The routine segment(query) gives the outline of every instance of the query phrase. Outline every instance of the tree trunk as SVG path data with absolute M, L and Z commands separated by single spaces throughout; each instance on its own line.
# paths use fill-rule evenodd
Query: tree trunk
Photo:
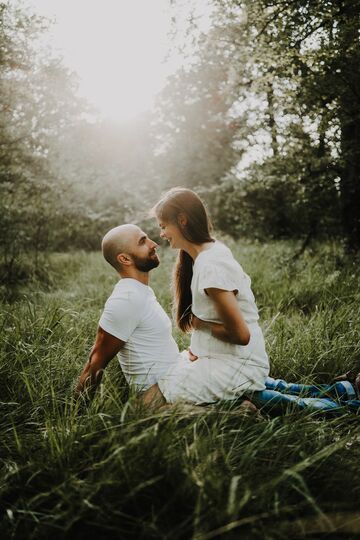
M 274 113 L 274 99 L 273 84 L 269 83 L 267 91 L 268 108 L 269 124 L 271 135 L 271 146 L 273 153 L 274 157 L 278 155 L 277 129 Z
M 339 117 L 341 128 L 341 150 L 342 168 L 340 188 L 341 188 L 342 218 L 343 230 L 347 240 L 349 249 L 357 252 L 360 248 L 360 50 L 358 38 L 360 27 L 360 2 L 356 1 L 352 2 L 343 2 L 342 15 L 340 19 L 339 30 L 340 45 L 339 52 L 343 59 L 341 73 L 343 81 L 343 88 L 339 100 Z

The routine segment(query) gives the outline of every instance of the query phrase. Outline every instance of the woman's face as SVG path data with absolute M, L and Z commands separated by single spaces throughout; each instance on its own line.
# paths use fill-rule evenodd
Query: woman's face
M 169 243 L 171 248 L 176 249 L 181 249 L 183 245 L 184 241 L 184 237 L 182 234 L 180 229 L 177 224 L 171 223 L 167 223 L 163 221 L 158 221 L 161 230 L 160 237 L 166 239 Z

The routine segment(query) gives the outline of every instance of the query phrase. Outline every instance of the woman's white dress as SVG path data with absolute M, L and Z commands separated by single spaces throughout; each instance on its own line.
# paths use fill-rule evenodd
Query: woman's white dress
M 239 307 L 249 329 L 251 337 L 249 343 L 245 346 L 227 343 L 214 337 L 209 330 L 194 330 L 191 337 L 191 351 L 200 358 L 194 362 L 189 362 L 184 354 L 178 367 L 170 372 L 170 376 L 159 382 L 159 386 L 168 402 L 175 402 L 181 400 L 196 403 L 210 403 L 215 401 L 236 399 L 245 393 L 265 389 L 265 380 L 269 373 L 269 363 L 262 331 L 258 323 L 259 316 L 251 286 L 251 280 L 233 256 L 229 248 L 219 241 L 215 241 L 208 249 L 201 252 L 194 261 L 191 287 L 193 301 L 191 309 L 194 314 L 202 320 L 220 323 L 214 303 L 204 290 L 214 288 L 235 292 Z

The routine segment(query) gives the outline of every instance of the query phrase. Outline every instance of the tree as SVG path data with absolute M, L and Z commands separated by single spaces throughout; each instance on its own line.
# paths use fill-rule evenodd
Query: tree
M 194 186 L 196 175 L 200 180 L 198 184 L 209 187 L 209 198 L 215 200 L 217 188 L 223 200 L 228 186 L 228 197 L 233 199 L 236 183 L 240 193 L 245 193 L 248 185 L 249 197 L 241 197 L 242 207 L 253 200 L 264 201 L 265 206 L 263 214 L 268 216 L 272 198 L 274 222 L 271 230 L 309 236 L 334 232 L 337 224 L 345 236 L 351 249 L 358 249 L 360 240 L 359 227 L 360 200 L 359 163 L 359 20 L 359 0 L 348 0 L 334 3 L 328 0 L 279 1 L 275 0 L 213 0 L 214 11 L 211 28 L 206 38 L 197 41 L 198 57 L 202 62 L 194 63 L 176 79 L 176 84 L 169 88 L 168 98 L 172 105 L 165 108 L 170 123 L 169 138 L 164 144 L 170 170 L 181 171 L 176 177 L 185 184 Z M 199 109 L 211 119 L 215 109 L 206 105 L 206 96 L 214 96 L 219 89 L 228 108 L 221 111 L 216 137 L 211 131 L 210 123 L 203 122 L 208 135 L 202 138 L 198 126 Z M 256 151 L 261 156 L 245 170 L 240 159 L 246 147 L 251 155 Z M 290 217 L 298 207 L 305 211 L 304 228 Z M 201 80 L 201 73 L 208 74 Z M 259 207 L 256 214 L 262 215 Z
M 26 274 L 24 268 L 19 266 L 19 257 L 25 252 L 33 258 L 35 272 L 39 270 L 39 254 L 49 245 L 51 229 L 51 219 L 59 205 L 61 189 L 50 170 L 48 158 L 49 145 L 58 135 L 60 130 L 79 114 L 78 101 L 74 95 L 71 78 L 59 60 L 42 51 L 38 40 L 45 27 L 45 20 L 28 12 L 18 3 L 0 3 L 0 93 L 1 97 L 0 118 L 0 197 L 1 260 L 2 279 L 7 282 L 16 281 Z
M 164 187 L 179 185 L 191 187 L 204 186 L 214 186 L 239 159 L 243 151 L 242 145 L 233 146 L 234 137 L 239 129 L 232 113 L 235 95 L 228 67 L 231 54 L 226 45 L 219 42 L 217 29 L 213 29 L 208 33 L 199 33 L 196 52 L 174 75 L 169 78 L 168 83 L 158 100 L 158 119 L 155 131 L 158 142 L 157 170 Z M 190 29 L 186 36 L 191 35 Z
M 293 179 L 302 185 L 303 200 L 311 210 L 313 216 L 309 223 L 312 230 L 318 229 L 329 209 L 329 192 L 333 212 L 339 212 L 336 191 L 340 196 L 342 210 L 339 216 L 350 249 L 360 248 L 360 217 L 359 146 L 360 48 L 358 36 L 360 27 L 360 4 L 358 0 L 349 0 L 335 3 L 325 0 L 295 2 L 267 0 L 239 2 L 229 0 L 219 14 L 225 34 L 230 42 L 239 46 L 253 61 L 249 64 L 247 81 L 242 77 L 243 67 L 236 57 L 234 67 L 239 66 L 239 96 L 250 89 L 255 99 L 266 103 L 266 122 L 269 135 L 267 147 L 270 152 L 272 165 L 284 161 L 284 156 L 292 157 L 294 145 L 299 149 L 299 168 Z M 309 153 L 307 144 L 302 150 L 297 144 L 299 131 L 310 134 L 314 151 Z M 246 14 L 246 25 L 237 23 L 240 13 Z M 268 164 L 264 161 L 264 173 Z

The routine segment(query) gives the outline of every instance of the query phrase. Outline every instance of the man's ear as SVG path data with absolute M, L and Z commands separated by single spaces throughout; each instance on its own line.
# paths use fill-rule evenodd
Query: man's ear
M 132 260 L 130 256 L 128 254 L 124 253 L 121 253 L 117 255 L 117 260 L 120 264 L 124 266 L 128 266 L 131 264 Z
M 188 219 L 185 213 L 182 213 L 178 214 L 178 225 L 182 228 L 186 226 L 188 221 Z

